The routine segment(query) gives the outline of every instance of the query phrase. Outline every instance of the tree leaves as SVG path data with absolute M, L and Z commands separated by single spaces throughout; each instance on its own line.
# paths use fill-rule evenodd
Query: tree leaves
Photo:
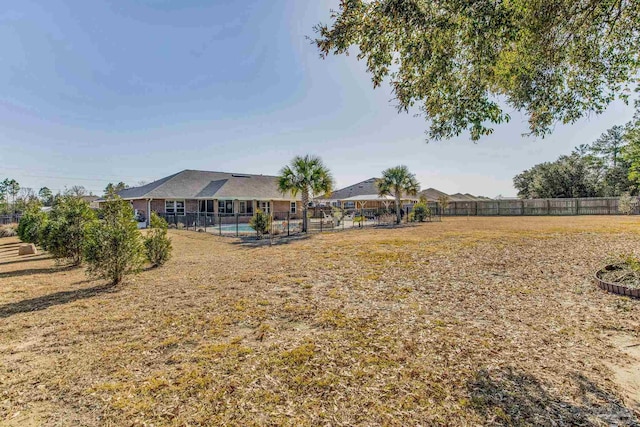
M 358 59 L 365 60 L 375 89 L 388 79 L 393 90 L 398 111 L 405 112 L 418 108 L 430 123 L 428 134 L 431 139 L 451 138 L 467 131 L 473 141 L 493 132 L 492 126 L 511 119 L 498 103 L 504 101 L 511 107 L 527 114 L 531 134 L 545 136 L 556 122 L 571 123 L 591 112 L 601 113 L 616 96 L 627 99 L 626 89 L 636 80 L 639 67 L 640 24 L 640 2 L 632 0 L 480 0 L 471 2 L 463 0 L 343 0 L 338 11 L 333 12 L 331 25 L 321 24 L 313 28 L 319 37 L 314 40 L 323 57 L 332 54 L 348 54 L 352 45 L 358 48 Z

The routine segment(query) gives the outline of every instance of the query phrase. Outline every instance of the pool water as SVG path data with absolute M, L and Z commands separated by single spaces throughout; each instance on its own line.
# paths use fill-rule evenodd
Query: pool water
M 220 232 L 223 234 L 236 234 L 236 224 L 225 224 L 212 226 L 210 229 L 214 234 Z M 238 223 L 237 228 L 238 234 L 255 234 L 256 232 L 249 224 L 245 223 Z M 274 221 L 273 226 L 282 233 L 286 233 L 287 229 L 286 222 L 280 221 Z M 291 233 L 300 228 L 300 223 L 291 223 L 290 227 Z
M 236 233 L 236 224 L 224 224 L 218 225 L 211 227 L 216 230 L 220 230 L 224 233 Z M 244 234 L 251 233 L 255 233 L 255 230 L 247 224 L 243 223 L 237 224 L 237 231 Z

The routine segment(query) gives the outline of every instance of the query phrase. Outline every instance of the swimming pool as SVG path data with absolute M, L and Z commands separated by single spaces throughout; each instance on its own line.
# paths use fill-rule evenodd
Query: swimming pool
M 255 235 L 256 231 L 247 223 L 241 223 L 237 224 L 219 224 L 207 229 L 215 234 L 217 233 L 235 235 L 237 226 L 237 234 L 247 235 L 250 234 Z M 274 221 L 272 227 L 279 232 L 278 234 L 287 232 L 287 225 L 286 221 Z M 301 223 L 292 221 L 289 225 L 289 232 L 295 232 L 301 227 Z
M 244 223 L 239 223 L 241 224 L 237 224 L 237 230 L 236 228 L 236 224 L 228 224 L 216 225 L 212 227 L 214 232 L 220 230 L 224 234 L 235 234 L 236 230 L 240 233 L 245 234 L 252 233 L 256 233 L 254 229 L 248 224 Z

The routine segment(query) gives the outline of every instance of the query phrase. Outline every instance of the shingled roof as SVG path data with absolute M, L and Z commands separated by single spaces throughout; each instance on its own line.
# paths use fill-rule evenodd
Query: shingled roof
M 119 192 L 119 196 L 126 200 L 139 199 L 232 199 L 255 200 L 298 200 L 300 197 L 294 197 L 289 193 L 283 194 L 278 188 L 278 178 L 274 176 L 229 173 L 193 170 L 185 170 L 139 187 L 128 188 Z
M 378 194 L 378 190 L 377 185 L 378 178 L 371 178 L 366 180 L 341 189 L 333 192 L 331 194 L 329 197 L 322 197 L 337 200 L 343 200 L 351 197 L 375 194 Z
M 418 193 L 419 197 L 423 197 L 422 196 L 426 197 L 428 201 L 438 201 L 441 196 L 446 196 L 448 197 L 449 195 L 445 193 L 434 188 L 428 188 Z
M 367 196 L 367 200 L 372 200 L 377 198 L 379 191 L 377 183 L 380 179 L 378 178 L 370 178 L 366 180 L 338 190 L 334 191 L 329 195 L 325 195 L 316 199 L 321 200 L 329 199 L 334 200 L 342 200 L 353 199 L 354 197 Z M 405 198 L 410 199 L 418 199 L 415 197 L 403 196 L 403 201 Z

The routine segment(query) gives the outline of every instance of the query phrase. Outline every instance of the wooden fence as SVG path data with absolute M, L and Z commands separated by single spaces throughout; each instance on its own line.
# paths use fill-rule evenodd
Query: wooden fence
M 615 197 L 601 198 L 580 198 L 544 199 L 495 200 L 458 202 L 450 202 L 447 208 L 443 210 L 438 202 L 430 202 L 429 207 L 438 214 L 449 216 L 529 216 L 552 215 L 616 215 L 620 214 L 618 207 L 619 198 Z M 640 206 L 636 203 L 631 214 L 640 214 Z

